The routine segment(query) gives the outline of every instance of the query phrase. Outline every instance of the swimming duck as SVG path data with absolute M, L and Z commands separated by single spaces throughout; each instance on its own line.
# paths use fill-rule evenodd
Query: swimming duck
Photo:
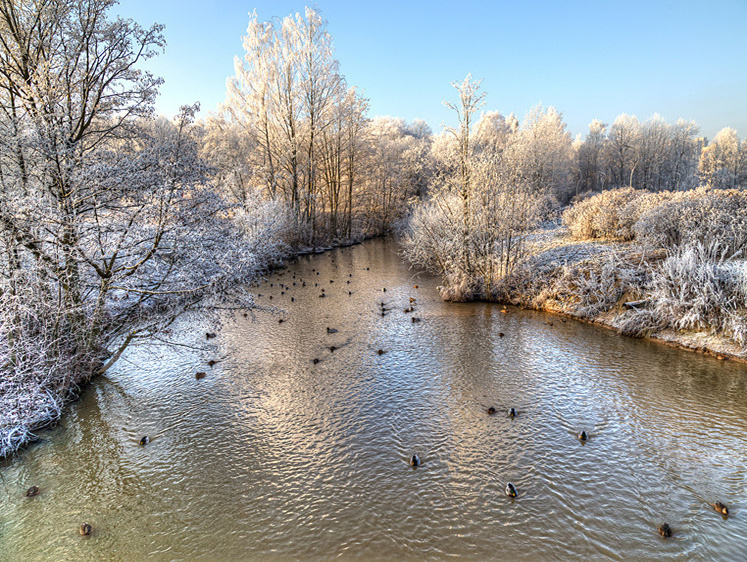
M 517 412 L 515 408 L 513 407 L 509 409 L 508 413 L 509 417 L 514 418 L 517 414 Z
M 215 333 L 206 333 L 206 339 L 212 339 L 218 336 L 217 335 L 216 333 Z
M 517 490 L 515 486 L 510 482 L 509 481 L 506 485 L 505 492 L 507 496 L 514 498 L 517 496 Z
M 84 523 L 79 526 L 79 531 L 81 535 L 86 536 L 91 534 L 93 530 L 92 526 L 88 523 Z
M 418 317 L 412 317 L 411 320 L 414 323 L 420 322 L 422 320 Z
M 312 359 L 312 363 L 315 365 L 319 363 L 321 361 L 317 358 L 313 358 L 315 359 Z
M 664 523 L 659 527 L 658 532 L 661 536 L 667 538 L 672 536 L 672 531 L 670 527 L 667 523 Z
M 377 350 L 378 355 L 382 355 L 386 352 L 382 349 L 378 349 L 380 350 Z
M 410 460 L 410 463 L 413 468 L 420 466 L 421 462 L 421 460 L 417 454 L 413 454 L 413 455 Z
M 728 516 L 729 512 L 728 507 L 719 501 L 712 504 L 710 504 L 717 512 L 722 514 L 723 515 Z
M 579 440 L 584 441 L 588 440 L 588 435 L 586 431 L 585 430 L 581 430 L 583 431 L 577 436 Z
M 206 377 L 206 372 L 196 372 L 195 377 L 198 381 L 199 380 L 203 378 Z
M 26 497 L 33 497 L 39 494 L 39 488 L 36 486 L 31 486 L 26 492 Z
M 326 329 L 328 334 L 333 334 L 338 332 L 338 330 L 333 328 L 327 327 Z
M 499 333 L 499 338 L 502 338 L 506 335 L 502 332 Z
M 210 367 L 214 367 L 213 366 L 218 363 L 218 362 L 219 361 L 212 359 L 207 362 Z
M 487 413 L 489 415 L 494 415 L 496 412 L 496 408 L 492 406 L 490 406 L 489 408 L 488 406 Z
M 140 445 L 143 446 L 147 445 L 150 441 L 149 437 L 146 435 L 147 436 L 143 436 L 139 442 Z

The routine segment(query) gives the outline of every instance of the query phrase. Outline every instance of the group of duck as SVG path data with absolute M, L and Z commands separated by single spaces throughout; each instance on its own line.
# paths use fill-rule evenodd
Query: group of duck
M 729 516 L 729 510 L 727 506 L 718 500 L 717 502 L 709 504 L 715 511 L 725 517 Z M 663 538 L 668 538 L 673 535 L 673 531 L 668 523 L 663 523 L 658 527 L 658 532 Z M 516 486 L 509 481 L 504 488 L 505 495 L 511 498 L 515 498 L 519 495 Z M 410 464 L 414 469 L 420 466 L 422 462 L 420 458 L 417 454 L 413 454 L 410 460 Z M 589 434 L 583 430 L 575 436 L 582 442 L 586 442 L 589 438 Z M 508 411 L 508 416 L 513 419 L 517 416 L 517 410 L 512 406 Z M 487 409 L 487 415 L 494 415 L 498 412 L 494 406 L 490 406 Z
M 507 497 L 514 498 L 518 497 L 518 491 L 515 485 L 510 481 L 505 484 L 504 492 Z M 672 537 L 673 531 L 668 523 L 664 523 L 658 527 L 658 533 L 664 538 Z M 711 504 L 713 509 L 725 517 L 729 515 L 728 507 L 719 501 Z M 92 534 L 93 528 L 89 523 L 85 522 L 80 525 L 78 530 L 81 535 L 87 536 Z M 409 458 L 409 463 L 414 469 L 422 465 L 422 461 L 419 454 L 415 453 Z M 409 297 L 409 306 L 404 309 L 405 314 L 414 312 L 417 301 L 414 297 Z M 26 497 L 36 497 L 40 492 L 39 486 L 31 486 L 26 492 Z M 379 310 L 382 317 L 386 316 L 391 309 L 382 300 L 379 304 Z M 583 430 L 575 436 L 582 442 L 586 442 L 589 438 L 589 434 Z M 292 282 L 292 286 L 306 287 L 306 281 L 299 279 Z M 283 283 L 278 283 L 282 295 L 292 287 Z M 146 435 L 139 440 L 139 445 L 144 446 L 150 443 L 150 438 Z M 512 407 L 508 411 L 508 417 L 515 418 L 518 414 L 516 408 Z M 487 408 L 487 415 L 494 415 L 498 412 L 493 405 Z M 217 337 L 217 333 L 209 332 L 205 334 L 207 340 Z M 336 328 L 326 327 L 327 334 L 333 334 L 338 332 Z M 327 296 L 326 290 L 322 287 L 319 297 L 323 298 Z M 413 323 L 421 322 L 421 318 L 414 316 L 410 318 Z M 198 371 L 196 378 L 203 378 L 206 374 Z M 386 351 L 379 349 L 377 353 L 382 356 Z M 315 364 L 319 363 L 319 358 L 315 358 L 311 361 Z M 318 276 L 321 273 L 312 268 L 312 272 Z M 209 363 L 211 367 L 218 361 L 212 360 Z M 337 347 L 331 346 L 329 350 L 334 351 Z M 290 297 L 291 302 L 295 302 L 295 297 Z M 291 278 L 296 279 L 296 275 L 294 272 Z M 348 290 L 348 295 L 353 295 L 352 291 Z M 382 288 L 382 292 L 386 293 L 386 288 Z M 273 296 L 269 294 L 268 298 L 272 300 Z M 284 319 L 280 318 L 278 322 L 282 323 Z M 330 280 L 331 285 L 335 280 Z M 349 279 L 346 284 L 351 284 Z M 418 284 L 413 287 L 418 289 Z M 320 286 L 316 282 L 315 287 Z M 501 332 L 500 337 L 505 336 Z M 258 298 L 263 296 L 259 293 Z M 274 283 L 270 283 L 271 288 Z M 507 312 L 504 308 L 503 312 Z

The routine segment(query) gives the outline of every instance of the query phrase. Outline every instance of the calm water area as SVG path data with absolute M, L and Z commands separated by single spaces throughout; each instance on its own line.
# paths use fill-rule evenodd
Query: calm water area
M 743 560 L 747 554 L 747 366 L 639 340 L 558 316 L 497 305 L 443 303 L 437 295 L 438 280 L 411 269 L 399 258 L 394 240 L 374 240 L 361 245 L 295 259 L 256 288 L 259 304 L 278 310 L 225 319 L 220 329 L 186 318 L 170 335 L 183 346 L 144 345 L 131 349 L 108 375 L 95 379 L 54 430 L 41 431 L 42 441 L 0 466 L 0 560 L 164 560 L 481 559 L 530 560 L 604 559 L 639 560 L 660 559 Z M 724 519 L 709 504 L 719 501 L 729 506 L 730 516 Z M 675 533 L 666 540 L 656 530 L 666 521 Z M 508 480 L 519 490 L 515 499 L 503 493 Z M 77 532 L 83 521 L 94 526 L 90 537 Z M 40 488 L 38 497 L 23 497 L 32 484 Z M 413 453 L 423 461 L 416 469 L 409 465 Z M 581 430 L 589 433 L 587 442 L 576 438 Z

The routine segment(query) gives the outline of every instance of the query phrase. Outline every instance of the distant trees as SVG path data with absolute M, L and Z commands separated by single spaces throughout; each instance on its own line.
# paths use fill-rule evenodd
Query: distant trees
M 598 191 L 612 187 L 630 186 L 653 191 L 690 189 L 697 186 L 698 180 L 697 169 L 702 140 L 697 138 L 699 128 L 695 123 L 682 120 L 673 125 L 666 123 L 658 114 L 641 123 L 635 116 L 622 114 L 609 126 L 597 120 L 591 123 L 585 140 L 576 146 L 575 180 L 577 192 Z
M 309 240 L 331 236 L 349 235 L 352 229 L 353 213 L 352 191 L 361 166 L 362 135 L 364 130 L 367 101 L 353 88 L 348 87 L 333 56 L 332 39 L 326 29 L 326 23 L 316 11 L 306 8 L 305 16 L 298 14 L 277 21 L 260 22 L 253 13 L 244 40 L 245 57 L 235 61 L 235 76 L 229 80 L 224 116 L 209 125 L 209 136 L 215 136 L 217 130 L 235 132 L 246 139 L 241 144 L 249 149 L 242 161 L 249 162 L 252 172 L 241 174 L 242 180 L 248 182 L 242 189 L 262 190 L 269 199 L 281 199 L 288 207 L 299 231 Z M 234 178 L 242 163 L 238 161 L 232 165 Z
M 565 184 L 570 155 L 570 140 L 556 112 L 537 108 L 531 112 L 521 127 L 513 116 L 506 118 L 496 112 L 485 114 L 478 120 L 473 117 L 483 98 L 478 85 L 468 76 L 463 82 L 453 84 L 459 95 L 459 104 L 449 104 L 457 113 L 459 129 L 449 129 L 434 140 L 433 147 L 436 173 L 428 197 L 414 208 L 403 242 L 405 256 L 412 262 L 438 273 L 445 281 L 441 296 L 451 300 L 463 300 L 477 297 L 492 298 L 496 280 L 512 270 L 523 254 L 525 236 L 541 214 L 541 202 Z
M 711 187 L 727 189 L 732 188 L 743 188 L 747 186 L 747 140 L 740 141 L 735 130 L 730 128 L 725 128 L 718 132 L 711 143 L 703 148 L 698 166 L 698 171 L 703 182 Z

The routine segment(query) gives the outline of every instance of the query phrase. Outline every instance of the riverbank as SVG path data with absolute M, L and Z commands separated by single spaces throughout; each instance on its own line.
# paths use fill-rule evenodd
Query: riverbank
M 684 349 L 747 363 L 747 350 L 723 329 L 705 325 L 694 329 L 675 329 L 678 318 L 663 320 L 657 313 L 657 295 L 652 295 L 652 286 L 671 254 L 663 249 L 646 248 L 633 242 L 575 240 L 566 229 L 557 224 L 534 232 L 528 241 L 527 258 L 521 266 L 495 289 L 493 295 L 498 301 L 517 306 L 550 312 L 617 331 L 623 335 L 654 340 Z M 741 316 L 745 311 L 734 311 L 735 316 Z
M 96 370 L 101 364 L 100 358 L 89 359 L 71 355 L 65 366 L 59 364 L 53 372 L 39 372 L 35 369 L 12 369 L 6 365 L 7 371 L 0 379 L 0 460 L 11 456 L 27 445 L 38 442 L 38 432 L 56 425 L 70 404 L 77 400 L 96 374 Z M 257 280 L 272 271 L 285 267 L 289 261 L 298 256 L 320 254 L 338 247 L 347 247 L 361 243 L 367 239 L 363 233 L 357 233 L 349 239 L 335 239 L 325 244 L 305 245 L 290 249 L 282 255 L 264 263 L 257 270 Z

